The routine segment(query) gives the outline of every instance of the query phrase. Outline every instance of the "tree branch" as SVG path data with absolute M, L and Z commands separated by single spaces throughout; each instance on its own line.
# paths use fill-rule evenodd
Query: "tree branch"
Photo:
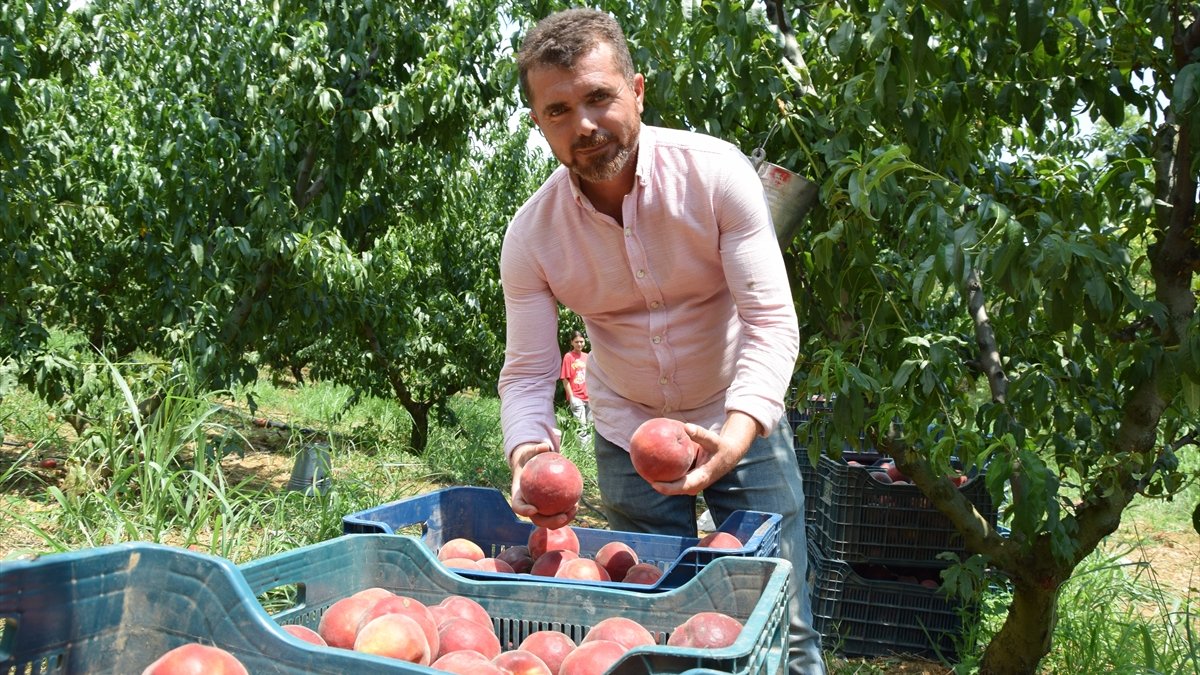
M 993 328 L 990 322 L 984 302 L 984 295 L 978 270 L 972 269 L 967 282 L 967 298 L 969 314 L 975 327 L 975 338 L 978 351 L 977 364 L 987 377 L 993 401 L 1002 404 L 1006 402 L 1008 379 L 1003 369 Z

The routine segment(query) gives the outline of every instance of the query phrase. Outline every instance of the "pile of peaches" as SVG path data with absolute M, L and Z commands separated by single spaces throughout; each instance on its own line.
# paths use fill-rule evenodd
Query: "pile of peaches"
M 565 633 L 545 629 L 528 634 L 519 644 L 504 649 L 493 628 L 493 619 L 487 610 L 475 600 L 461 595 L 449 595 L 434 606 L 375 586 L 334 602 L 323 615 L 316 631 L 300 625 L 283 625 L 283 630 L 312 644 L 386 657 L 462 675 L 600 675 L 635 647 L 657 645 L 656 636 L 636 621 L 620 616 L 607 617 L 592 626 L 578 644 Z M 194 643 L 172 649 L 144 670 L 142 675 L 170 675 L 180 673 L 247 675 L 247 670 L 237 658 L 222 648 Z M 671 647 L 724 648 L 737 640 L 743 624 L 720 612 L 698 612 L 676 627 L 665 642 Z

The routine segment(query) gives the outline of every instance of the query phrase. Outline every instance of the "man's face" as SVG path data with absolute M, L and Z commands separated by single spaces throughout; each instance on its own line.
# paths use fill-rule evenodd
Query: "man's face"
M 542 132 L 556 158 L 585 182 L 602 182 L 615 178 L 626 166 L 637 147 L 643 103 L 644 80 L 640 73 L 628 82 L 617 66 L 609 44 L 601 43 L 579 59 L 573 70 L 551 67 L 537 67 L 527 74 L 531 101 L 531 116 Z

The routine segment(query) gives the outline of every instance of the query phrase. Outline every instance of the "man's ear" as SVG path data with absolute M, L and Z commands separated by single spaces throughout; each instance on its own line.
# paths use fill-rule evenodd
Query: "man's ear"
M 540 123 L 537 114 L 533 110 L 529 110 L 529 115 L 531 119 L 540 131 Z
M 639 73 L 633 77 L 633 90 L 638 106 L 639 114 L 644 112 L 645 79 L 643 75 Z

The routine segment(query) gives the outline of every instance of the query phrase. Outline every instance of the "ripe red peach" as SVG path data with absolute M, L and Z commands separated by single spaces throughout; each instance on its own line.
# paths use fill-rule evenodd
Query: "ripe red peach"
M 607 582 L 612 580 L 605 568 L 592 559 L 578 557 L 563 561 L 553 575 L 558 578 Z
M 541 630 L 530 634 L 521 642 L 518 649 L 531 652 L 539 656 L 551 671 L 553 675 L 559 675 L 561 663 L 577 646 L 571 638 L 563 633 L 551 630 Z
M 463 618 L 453 618 L 441 624 L 439 628 L 440 650 L 438 657 L 452 652 L 465 649 L 477 651 L 490 660 L 501 653 L 501 646 L 498 638 L 489 625 L 486 627 L 475 621 Z
M 308 627 L 296 624 L 290 624 L 282 626 L 284 631 L 300 639 L 313 644 L 321 646 L 327 646 L 326 641 L 315 631 Z
M 735 535 L 725 532 L 717 531 L 709 534 L 699 540 L 697 546 L 701 547 L 717 549 L 741 549 L 745 545 Z
M 578 537 L 571 526 L 567 526 L 552 529 L 537 525 L 530 533 L 527 544 L 530 556 L 536 561 L 542 555 L 548 551 L 559 550 L 567 550 L 578 554 L 580 550 Z
M 653 635 L 641 624 L 629 618 L 616 616 L 607 618 L 597 623 L 588 631 L 581 644 L 584 644 L 598 640 L 607 640 L 615 642 L 629 649 L 640 646 L 651 646 L 656 644 Z
M 352 649 L 362 617 L 379 599 L 395 595 L 389 591 L 381 588 L 369 588 L 336 601 L 326 609 L 319 622 L 317 631 L 329 646 L 346 649 Z
M 553 550 L 545 553 L 536 559 L 529 573 L 536 576 L 540 576 L 555 577 L 562 564 L 570 560 L 578 559 L 578 554 L 569 550 Z
M 456 650 L 442 655 L 431 664 L 431 668 L 459 675 L 505 675 L 501 669 L 493 665 L 489 659 L 478 652 L 473 650 Z
M 603 546 L 595 553 L 594 560 L 606 569 L 612 581 L 622 581 L 630 568 L 640 562 L 637 554 L 628 544 L 618 541 L 610 541 Z
M 506 675 L 554 675 L 540 657 L 531 652 L 518 649 L 503 652 L 491 660 L 491 664 L 496 666 Z
M 623 646 L 618 643 L 606 640 L 597 640 L 586 644 L 582 644 L 574 650 L 563 660 L 558 675 L 601 675 L 624 656 L 627 651 Z
M 188 643 L 167 651 L 142 671 L 142 675 L 189 675 L 195 673 L 203 673 L 207 675 L 248 675 L 248 671 L 242 663 L 229 652 L 218 647 L 204 645 L 197 643 Z
M 429 643 L 421 626 L 412 617 L 402 614 L 385 614 L 366 623 L 358 633 L 354 645 L 354 651 L 388 657 L 420 665 L 429 665 L 433 658 Z
M 635 431 L 630 441 L 630 458 L 636 472 L 649 482 L 669 482 L 677 480 L 684 476 L 695 461 L 699 446 L 686 433 L 684 424 L 680 421 L 667 418 L 653 418 L 642 423 Z
M 480 546 L 471 540 L 464 538 L 454 538 L 445 542 L 439 549 L 437 555 L 438 559 L 443 562 L 449 559 L 458 558 L 464 558 L 476 561 L 480 560 L 487 556 Z
M 436 620 L 426 605 L 411 597 L 399 595 L 392 595 L 377 601 L 364 615 L 360 621 L 359 631 L 372 620 L 380 616 L 394 613 L 408 616 L 418 623 L 422 630 L 428 643 L 431 655 L 437 655 L 439 647 L 439 640 Z
M 510 564 L 498 558 L 484 558 L 476 563 L 478 569 L 484 571 L 513 574 L 515 571 Z
M 492 619 L 489 612 L 479 603 L 471 598 L 460 595 L 450 595 L 445 598 L 436 606 L 443 615 L 439 621 L 439 625 L 450 618 L 463 618 L 471 620 L 492 630 Z
M 639 563 L 630 567 L 625 576 L 623 582 L 628 583 L 646 585 L 653 585 L 662 577 L 663 571 L 656 566 L 650 563 Z
M 735 642 L 742 628 L 742 624 L 726 614 L 708 611 L 696 613 L 674 629 L 667 641 L 668 646 L 693 647 L 710 649 L 725 647 Z
M 575 507 L 582 495 L 583 483 L 582 476 L 579 470 L 569 458 L 557 452 L 545 452 L 537 455 L 528 461 L 522 469 L 518 485 L 525 501 L 536 508 L 541 515 L 551 516 L 566 512 Z
M 527 545 L 515 545 L 504 549 L 495 557 L 499 560 L 502 560 L 510 565 L 515 573 L 527 573 L 532 566 L 534 560 Z

